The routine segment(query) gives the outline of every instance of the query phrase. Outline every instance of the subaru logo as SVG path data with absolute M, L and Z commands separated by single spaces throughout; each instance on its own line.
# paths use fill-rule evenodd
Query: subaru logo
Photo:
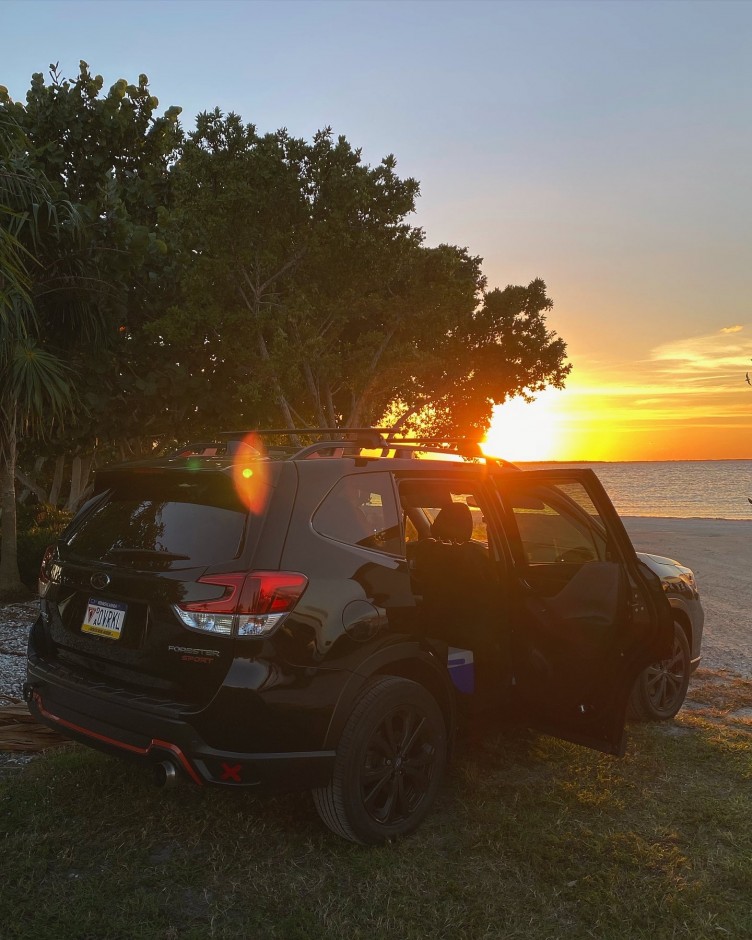
M 109 585 L 111 578 L 105 573 L 99 572 L 92 575 L 90 579 L 90 583 L 92 587 L 98 590 L 102 590 Z

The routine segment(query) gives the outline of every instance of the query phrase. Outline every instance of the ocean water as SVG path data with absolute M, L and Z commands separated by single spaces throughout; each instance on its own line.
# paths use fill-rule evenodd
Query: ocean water
M 752 520 L 752 460 L 720 460 L 716 461 L 555 463 L 534 463 L 519 464 L 525 468 L 564 467 L 590 468 L 598 475 L 620 515 L 747 520 Z

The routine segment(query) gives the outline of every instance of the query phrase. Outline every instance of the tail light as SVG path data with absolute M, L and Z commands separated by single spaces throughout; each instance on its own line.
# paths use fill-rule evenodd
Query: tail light
M 59 566 L 55 561 L 57 552 L 56 545 L 50 545 L 45 550 L 41 563 L 38 579 L 38 592 L 41 598 L 45 596 L 51 583 L 59 581 L 60 573 Z
M 307 587 L 308 581 L 306 576 L 293 572 L 267 571 L 254 571 L 249 573 L 235 573 L 205 576 L 198 579 L 198 583 L 216 585 L 225 589 L 222 595 L 214 599 L 182 603 L 173 607 L 186 627 L 206 632 L 245 637 L 267 636 L 281 623 L 294 607 Z

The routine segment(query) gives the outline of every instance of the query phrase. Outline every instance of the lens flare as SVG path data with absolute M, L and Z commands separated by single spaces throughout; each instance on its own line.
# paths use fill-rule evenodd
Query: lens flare
M 235 453 L 233 463 L 233 479 L 236 491 L 244 504 L 252 513 L 260 515 L 266 507 L 269 492 L 268 481 L 268 464 L 265 447 L 260 437 L 251 433 L 234 444 Z

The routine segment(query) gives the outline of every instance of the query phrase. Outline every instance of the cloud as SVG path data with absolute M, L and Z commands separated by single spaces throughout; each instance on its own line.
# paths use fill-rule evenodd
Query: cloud
M 646 357 L 616 363 L 596 359 L 579 363 L 552 406 L 573 454 L 587 452 L 592 459 L 671 459 L 698 457 L 736 457 L 749 454 L 749 442 L 752 438 L 752 392 L 744 380 L 745 373 L 752 370 L 752 322 L 723 327 L 708 335 L 683 336 L 676 329 L 673 339 L 649 350 Z
M 713 334 L 678 339 L 661 345 L 653 349 L 650 354 L 651 361 L 661 365 L 657 368 L 663 375 L 688 374 L 693 372 L 697 374 L 714 375 L 721 383 L 734 381 L 737 375 L 745 371 L 752 356 L 752 339 L 739 335 L 746 329 L 741 325 L 725 328 Z

